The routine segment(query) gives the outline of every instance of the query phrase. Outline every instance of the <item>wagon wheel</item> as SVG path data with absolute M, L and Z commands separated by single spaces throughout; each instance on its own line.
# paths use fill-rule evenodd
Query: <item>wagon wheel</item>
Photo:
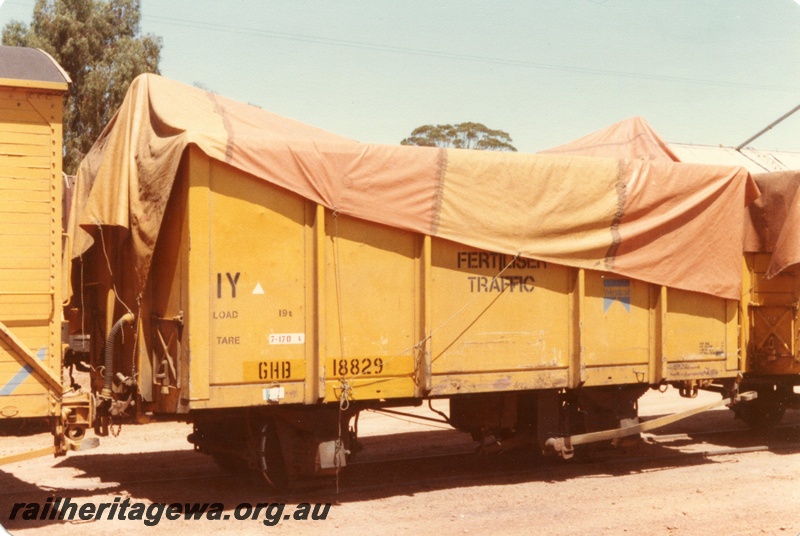
M 211 453 L 212 458 L 217 465 L 231 475 L 244 475 L 249 473 L 246 461 L 242 458 L 229 453 Z
M 261 422 L 256 432 L 255 443 L 256 470 L 269 485 L 277 489 L 284 489 L 288 487 L 288 474 L 279 439 L 278 434 L 273 421 L 270 419 Z
M 763 388 L 757 389 L 758 397 L 754 400 L 741 402 L 734 407 L 736 417 L 740 419 L 749 427 L 754 430 L 761 431 L 766 431 L 778 425 L 781 421 L 785 412 L 786 408 L 785 402 L 782 390 L 782 386 L 777 386 L 777 389 L 769 388 Z
M 202 445 L 200 450 L 209 455 L 220 468 L 232 475 L 245 475 L 251 473 L 248 457 L 250 452 L 246 447 L 249 435 L 247 427 L 236 421 L 228 422 L 223 425 L 218 421 L 211 421 L 199 419 L 194 423 L 194 431 L 190 438 L 191 442 Z

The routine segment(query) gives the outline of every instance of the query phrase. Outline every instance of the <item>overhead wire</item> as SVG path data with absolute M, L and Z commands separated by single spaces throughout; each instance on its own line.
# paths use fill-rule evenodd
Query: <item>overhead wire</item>
M 151 15 L 142 15 L 141 20 L 150 23 L 227 33 L 332 46 L 454 60 L 488 64 L 591 75 L 702 85 L 725 87 L 734 87 L 784 92 L 797 92 L 798 88 L 785 86 L 738 81 L 729 81 L 618 70 L 544 63 L 527 60 L 505 58 L 408 47 L 287 32 L 179 18 Z M 24 3 L 12 1 L 5 2 L 10 5 L 28 5 Z
M 738 81 L 737 82 L 628 71 L 550 64 L 531 61 L 426 49 L 325 37 L 216 23 L 159 16 L 143 16 L 142 19 L 154 23 L 234 34 L 249 35 L 260 37 L 358 49 L 463 61 L 583 74 L 609 76 L 658 81 L 756 89 L 787 92 L 796 92 L 798 88 Z

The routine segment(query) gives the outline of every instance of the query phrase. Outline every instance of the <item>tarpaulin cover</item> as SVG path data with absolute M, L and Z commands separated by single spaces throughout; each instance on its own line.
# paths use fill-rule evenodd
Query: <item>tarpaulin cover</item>
M 679 162 L 678 158 L 668 145 L 642 117 L 634 117 L 619 122 L 570 142 L 544 151 L 540 154 L 567 154 L 637 160 L 644 162 L 660 163 Z M 670 248 L 668 257 L 662 257 L 667 265 L 691 263 L 690 259 L 681 256 L 696 256 L 697 262 L 694 267 L 684 266 L 712 282 L 715 275 L 702 266 L 715 254 L 724 252 L 726 259 L 726 270 L 741 269 L 741 246 L 734 252 L 735 240 L 745 241 L 746 237 L 754 234 L 749 210 L 742 216 L 743 231 L 731 220 L 721 226 L 716 225 L 709 219 L 691 220 L 683 227 L 667 234 L 664 245 L 668 247 L 679 234 L 698 232 L 690 249 Z M 745 188 L 744 203 L 753 209 L 755 200 L 760 194 L 754 180 L 748 179 Z M 706 217 L 715 210 L 722 217 L 725 210 L 739 212 L 741 207 L 717 205 L 703 208 Z M 684 187 L 692 190 L 696 188 L 705 189 L 698 181 L 698 175 L 687 175 L 682 179 Z M 651 180 L 647 188 L 649 194 L 653 194 L 652 189 L 658 188 L 657 181 Z M 668 207 L 660 206 L 649 216 L 656 217 L 656 213 Z M 630 215 L 634 209 L 626 206 L 625 213 Z M 707 191 L 709 195 L 700 197 L 710 200 L 714 195 Z M 653 239 L 644 233 L 642 239 Z M 630 248 L 632 240 L 627 240 L 626 244 Z M 691 277 L 689 273 L 681 277 Z
M 768 252 L 773 254 L 765 277 L 773 277 L 785 269 L 800 262 L 800 196 L 797 191 L 800 187 L 800 171 L 782 171 L 753 175 L 762 195 L 750 208 L 750 218 L 746 220 L 745 245 L 744 250 L 748 252 Z
M 772 277 L 791 266 L 800 263 L 800 198 L 797 194 L 800 187 L 800 170 L 752 174 L 761 196 L 752 203 L 744 220 L 744 251 L 772 253 L 766 277 Z M 542 152 L 547 153 L 584 155 L 680 161 L 678 157 L 643 118 L 636 117 L 627 119 L 566 144 Z M 720 148 L 715 153 L 729 156 L 716 156 L 716 163 L 728 161 L 733 166 L 739 158 L 746 159 L 732 148 Z
M 562 145 L 543 151 L 539 154 L 570 154 L 575 155 L 609 157 L 624 159 L 635 159 L 680 161 L 669 146 L 642 117 L 634 117 L 619 122 Z
M 748 173 L 743 168 L 682 164 L 671 161 L 574 156 L 570 154 L 537 155 L 359 143 L 226 98 L 153 75 L 143 75 L 133 82 L 122 106 L 80 166 L 81 197 L 73 224 L 88 230 L 110 224 L 128 229 L 139 286 L 144 285 L 166 205 L 182 154 L 193 143 L 209 156 L 343 214 L 399 228 L 440 237 L 482 249 L 578 267 L 604 270 L 654 283 L 735 299 L 740 296 L 742 228 L 747 206 L 757 192 Z M 92 239 L 85 233 L 76 237 L 74 256 L 88 248 Z

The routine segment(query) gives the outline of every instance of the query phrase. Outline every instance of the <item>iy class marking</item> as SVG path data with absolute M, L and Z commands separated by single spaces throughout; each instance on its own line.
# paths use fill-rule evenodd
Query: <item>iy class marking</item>
M 240 275 L 240 271 L 233 274 L 229 272 L 224 273 L 230 286 L 231 296 L 232 298 L 236 298 L 236 288 Z M 222 298 L 223 290 L 223 282 L 222 273 L 217 273 L 217 299 Z

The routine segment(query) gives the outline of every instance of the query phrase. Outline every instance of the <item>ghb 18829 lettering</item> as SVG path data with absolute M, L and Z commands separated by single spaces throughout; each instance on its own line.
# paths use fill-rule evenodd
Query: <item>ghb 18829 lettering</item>
M 332 359 L 332 375 L 343 377 L 350 376 L 361 376 L 378 375 L 382 373 L 384 368 L 383 358 L 377 357 L 375 358 L 368 358 Z
M 258 374 L 259 380 L 286 380 L 291 378 L 291 361 L 261 361 L 258 366 Z

